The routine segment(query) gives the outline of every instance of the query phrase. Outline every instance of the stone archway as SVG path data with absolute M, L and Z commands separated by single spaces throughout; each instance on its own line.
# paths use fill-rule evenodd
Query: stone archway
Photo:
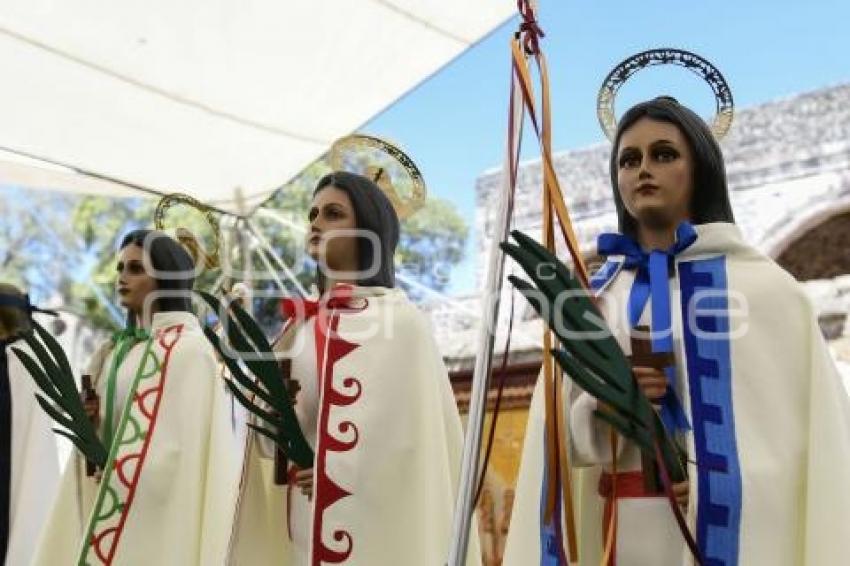
M 801 281 L 816 279 L 829 279 L 845 274 L 850 274 L 850 211 L 844 211 L 827 218 L 799 233 L 776 257 L 776 261 L 796 278 Z

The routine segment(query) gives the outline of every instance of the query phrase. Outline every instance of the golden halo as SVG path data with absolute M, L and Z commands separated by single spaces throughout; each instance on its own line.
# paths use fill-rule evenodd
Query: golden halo
M 218 217 L 212 209 L 191 196 L 181 193 L 173 193 L 163 196 L 158 203 L 154 213 L 154 224 L 157 230 L 165 230 L 165 215 L 170 208 L 176 205 L 184 205 L 195 209 L 202 213 L 212 231 L 213 237 L 212 253 L 205 252 L 196 236 L 189 230 L 183 227 L 177 227 L 175 237 L 188 251 L 197 265 L 202 263 L 205 269 L 217 269 L 220 265 L 220 231 Z
M 385 194 L 391 202 L 399 218 L 404 219 L 409 217 L 424 206 L 427 196 L 427 192 L 423 177 L 411 158 L 393 144 L 376 136 L 360 134 L 353 134 L 339 139 L 333 143 L 328 153 L 328 161 L 334 170 L 345 171 L 365 176 L 373 181 Z M 404 189 L 403 194 L 398 189 Z
M 600 88 L 597 99 L 597 114 L 600 126 L 608 139 L 613 142 L 616 136 L 617 124 L 614 108 L 618 91 L 632 75 L 644 68 L 651 66 L 671 64 L 684 67 L 698 75 L 709 85 L 714 94 L 716 102 L 716 114 L 711 125 L 711 130 L 715 138 L 719 141 L 729 132 L 734 116 L 734 105 L 730 87 L 718 69 L 707 60 L 691 52 L 673 48 L 658 48 L 636 54 L 619 63 L 605 78 Z

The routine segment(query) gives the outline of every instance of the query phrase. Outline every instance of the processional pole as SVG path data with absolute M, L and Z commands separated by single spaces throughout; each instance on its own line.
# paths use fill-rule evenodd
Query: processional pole
M 513 208 L 513 197 L 524 113 L 523 90 L 515 72 L 512 68 L 511 88 L 505 160 L 503 165 L 496 220 L 489 248 L 487 275 L 484 291 L 482 313 L 478 335 L 478 346 L 474 369 L 469 409 L 461 465 L 461 472 L 454 514 L 451 545 L 447 562 L 449 566 L 460 566 L 465 565 L 477 485 L 482 435 L 491 371 L 492 359 L 503 281 L 505 255 L 498 244 L 507 239 Z
M 243 262 L 242 269 L 243 269 L 242 280 L 246 285 L 249 291 L 244 303 L 248 306 L 248 310 L 252 316 L 256 314 L 253 305 L 253 268 L 251 254 L 250 236 L 246 233 L 247 223 L 247 207 L 245 202 L 244 193 L 241 187 L 237 186 L 234 191 L 235 202 L 237 213 L 237 219 L 234 225 L 237 242 Z

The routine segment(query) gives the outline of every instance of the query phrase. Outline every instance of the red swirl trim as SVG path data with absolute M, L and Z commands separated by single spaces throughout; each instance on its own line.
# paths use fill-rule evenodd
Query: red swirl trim
M 107 566 L 111 565 L 115 557 L 123 530 L 132 505 L 138 484 L 157 421 L 162 398 L 161 394 L 164 389 L 168 373 L 169 362 L 174 346 L 181 336 L 183 324 L 167 327 L 159 335 L 159 343 L 166 351 L 160 367 L 160 382 L 157 388 L 160 393 L 156 398 L 150 421 L 150 425 L 144 439 L 141 451 L 138 455 L 139 462 L 135 469 L 128 488 L 127 498 L 123 505 L 121 516 L 117 526 L 112 529 L 108 529 L 98 535 L 93 535 L 89 544 L 93 545 L 96 553 Z M 114 529 L 114 536 L 104 558 L 98 546 L 104 535 Z
M 360 346 L 343 340 L 337 332 L 340 318 L 337 312 L 321 313 L 316 325 L 317 372 L 322 393 L 321 399 L 315 469 L 315 505 L 313 519 L 311 565 L 318 566 L 324 563 L 340 564 L 346 561 L 353 551 L 354 541 L 350 533 L 342 529 L 334 530 L 333 539 L 338 542 L 346 541 L 345 549 L 341 551 L 332 549 L 325 544 L 322 537 L 325 511 L 336 502 L 351 494 L 333 481 L 327 474 L 327 456 L 329 452 L 346 452 L 354 449 L 359 441 L 359 432 L 354 422 L 344 421 L 338 425 L 338 431 L 344 434 L 353 429 L 355 438 L 347 442 L 334 437 L 329 429 L 329 418 L 332 407 L 350 406 L 361 398 L 362 383 L 354 377 L 346 377 L 342 383 L 347 391 L 339 391 L 333 387 L 333 370 L 337 361 Z

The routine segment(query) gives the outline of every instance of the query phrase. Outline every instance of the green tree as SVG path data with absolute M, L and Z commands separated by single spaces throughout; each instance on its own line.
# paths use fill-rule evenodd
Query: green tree
M 72 215 L 72 228 L 82 236 L 84 253 L 95 258 L 90 277 L 90 284 L 74 283 L 69 298 L 77 308 L 86 313 L 92 323 L 100 328 L 114 328 L 117 321 L 102 298 L 114 298 L 116 251 L 121 237 L 132 229 L 152 227 L 153 214 L 157 201 L 153 199 L 113 199 L 101 197 L 87 197 L 77 202 Z M 402 235 L 397 258 L 398 271 L 437 291 L 444 291 L 449 283 L 451 269 L 461 261 L 468 230 L 465 221 L 447 201 L 430 198 L 424 208 L 402 223 Z M 314 278 L 314 269 L 301 251 L 309 206 L 317 181 L 331 169 L 320 159 L 308 167 L 295 179 L 278 190 L 250 217 L 250 221 L 274 251 L 293 272 L 301 285 L 309 290 Z M 251 285 L 260 292 L 253 306 L 261 323 L 271 335 L 276 331 L 280 323 L 277 298 L 262 296 L 262 291 L 277 295 L 277 283 L 268 274 L 268 266 L 257 249 L 259 242 L 240 225 L 240 229 L 229 233 L 225 239 L 233 244 L 224 263 L 238 272 L 245 271 L 246 263 L 241 244 L 254 247 L 250 267 L 255 276 Z M 197 235 L 209 235 L 209 229 L 204 223 L 202 216 L 188 207 L 173 206 L 166 220 L 166 226 L 185 226 Z M 204 273 L 196 283 L 196 288 L 209 289 L 223 272 Z M 270 256 L 265 258 L 291 292 L 294 288 Z M 422 293 L 414 287 L 407 290 L 416 301 Z M 226 277 L 225 288 L 231 284 L 233 278 Z M 209 244 L 211 239 L 205 236 L 204 243 Z
M 110 198 L 89 196 L 79 200 L 73 210 L 71 224 L 74 230 L 82 236 L 83 253 L 92 260 L 90 273 L 86 280 L 75 282 L 66 300 L 73 308 L 84 313 L 91 324 L 99 328 L 114 330 L 121 326 L 123 322 L 116 314 L 121 312 L 115 303 L 116 268 L 118 247 L 122 238 L 133 229 L 153 229 L 154 212 L 158 201 L 150 198 Z M 202 215 L 188 207 L 173 206 L 166 215 L 166 226 L 179 226 L 187 228 L 208 247 L 213 239 Z M 196 283 L 198 288 L 205 288 L 213 284 L 216 274 L 207 272 L 201 275 Z
M 402 222 L 401 237 L 397 259 L 398 271 L 436 291 L 444 291 L 449 286 L 452 269 L 463 260 L 465 246 L 469 230 L 465 220 L 459 215 L 453 205 L 445 200 L 431 197 L 427 200 L 425 206 L 416 213 Z M 414 300 L 421 298 L 422 292 L 409 286 L 408 292 Z
M 401 222 L 401 236 L 396 257 L 397 272 L 438 292 L 445 291 L 451 281 L 451 272 L 463 259 L 469 228 L 464 218 L 460 216 L 452 203 L 444 199 L 429 197 L 422 209 Z M 276 215 L 284 218 L 292 225 L 306 228 L 308 210 L 314 188 L 322 176 L 332 171 L 330 167 L 324 160 L 317 160 L 292 182 L 283 187 L 261 207 L 267 210 L 273 210 Z M 287 235 L 277 236 L 278 251 L 291 263 L 294 259 L 293 249 L 296 244 L 292 231 Z M 423 291 L 402 282 L 403 286 L 414 301 L 423 298 Z M 300 278 L 305 285 L 311 284 L 313 273 L 311 269 L 302 269 Z M 266 228 L 264 232 L 273 233 L 275 229 L 272 222 L 262 220 L 261 215 L 257 221 Z M 277 231 L 282 224 L 277 221 Z
M 55 297 L 57 292 L 61 293 L 70 291 L 74 270 L 81 262 L 79 244 L 69 226 L 68 219 L 74 199 L 68 195 L 47 191 L 31 191 L 16 187 L 5 186 L 0 188 L 0 278 L 25 290 L 37 304 Z

